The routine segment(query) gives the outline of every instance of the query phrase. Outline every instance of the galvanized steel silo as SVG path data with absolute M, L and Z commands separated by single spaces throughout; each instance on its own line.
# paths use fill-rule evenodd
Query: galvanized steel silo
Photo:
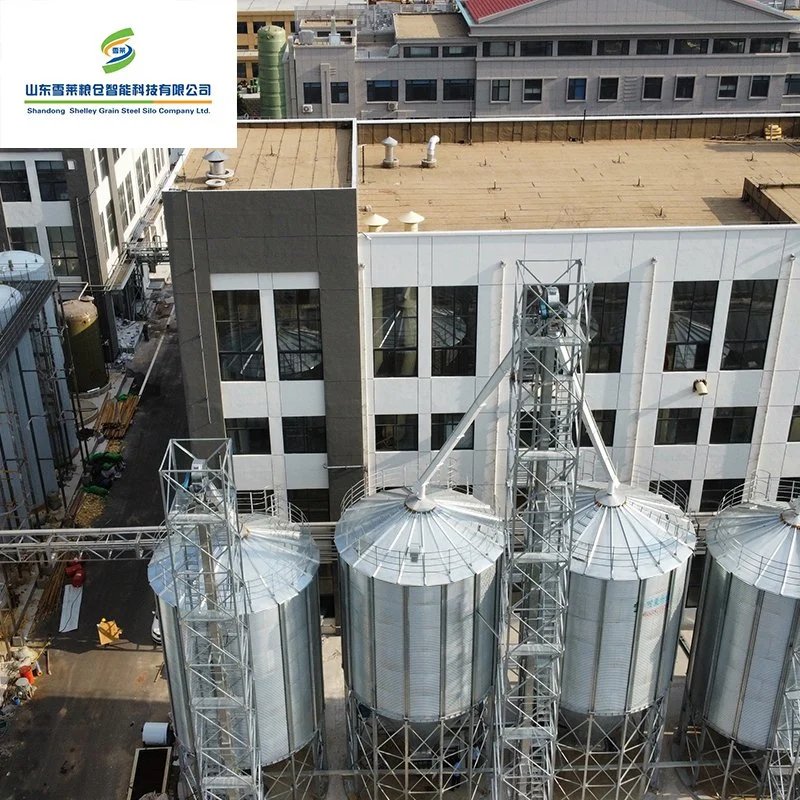
M 440 487 L 429 487 L 425 499 L 416 498 L 406 489 L 388 489 L 365 497 L 345 510 L 336 528 L 335 542 L 339 554 L 345 677 L 350 709 L 350 763 L 370 769 L 373 753 L 380 752 L 377 761 L 396 771 L 397 789 L 405 785 L 403 777 L 423 759 L 427 765 L 446 763 L 457 769 L 474 766 L 485 735 L 478 722 L 493 684 L 497 646 L 499 561 L 504 548 L 501 524 L 488 507 L 474 497 Z M 433 792 L 444 790 L 441 777 L 427 787 Z M 383 782 L 394 786 L 389 775 Z
M 629 486 L 584 483 L 576 491 L 560 710 L 562 750 L 579 774 L 572 777 L 576 789 L 589 787 L 613 798 L 644 796 L 663 727 L 663 707 L 672 677 L 689 562 L 696 541 L 692 523 L 680 509 L 659 495 Z M 583 772 L 586 749 L 593 752 L 592 767 L 602 764 L 604 769 Z M 627 764 L 628 784 L 622 785 L 617 781 L 618 766 Z M 643 744 L 648 757 L 642 760 Z
M 262 764 L 266 766 L 283 761 L 307 746 L 321 748 L 323 717 L 323 695 L 318 581 L 319 551 L 309 534 L 300 526 L 266 514 L 240 515 L 241 551 L 249 604 L 248 624 L 251 646 L 259 744 Z M 193 750 L 190 710 L 186 707 L 187 689 L 180 666 L 182 662 L 179 620 L 176 612 L 170 548 L 165 541 L 154 553 L 148 572 L 150 582 L 159 599 L 163 644 L 170 686 L 176 735 L 188 750 Z
M 692 720 L 684 730 L 685 744 L 701 753 L 724 753 L 716 787 L 724 797 L 730 790 L 740 794 L 742 779 L 730 766 L 753 758 L 753 752 L 758 750 L 758 767 L 750 771 L 753 785 L 745 791 L 758 796 L 769 796 L 772 792 L 767 782 L 776 777 L 766 765 L 780 750 L 795 751 L 800 745 L 800 731 L 797 705 L 800 688 L 800 511 L 800 500 L 794 500 L 792 505 L 758 500 L 723 509 L 712 519 L 707 532 L 708 561 L 688 680 L 688 698 Z M 797 763 L 790 758 L 783 777 L 791 774 L 796 781 Z M 701 731 L 699 742 L 692 732 Z

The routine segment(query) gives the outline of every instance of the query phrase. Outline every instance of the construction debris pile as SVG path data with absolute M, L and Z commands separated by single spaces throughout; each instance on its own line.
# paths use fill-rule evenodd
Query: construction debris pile
M 96 424 L 96 429 L 109 440 L 122 439 L 131 423 L 137 407 L 139 399 L 138 395 L 121 395 L 116 398 L 106 398 L 101 407 Z

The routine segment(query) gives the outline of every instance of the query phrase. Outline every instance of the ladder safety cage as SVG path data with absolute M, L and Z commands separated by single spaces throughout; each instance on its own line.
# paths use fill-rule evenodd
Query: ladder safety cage
M 249 603 L 243 571 L 231 458 L 231 447 L 229 439 L 195 439 L 185 441 L 171 440 L 160 471 L 175 604 L 179 629 L 181 664 L 172 666 L 184 674 L 187 686 L 194 750 L 188 759 L 192 764 L 187 776 L 196 796 L 204 800 L 261 800 L 263 795 L 256 723 L 252 657 L 246 610 Z
M 582 260 L 517 261 L 510 395 L 506 514 L 506 550 L 504 562 L 495 711 L 496 719 L 493 800 L 549 800 L 553 797 L 556 768 L 558 719 L 572 522 L 578 471 L 579 424 L 583 399 L 583 364 L 589 338 L 588 317 L 590 285 L 584 281 Z

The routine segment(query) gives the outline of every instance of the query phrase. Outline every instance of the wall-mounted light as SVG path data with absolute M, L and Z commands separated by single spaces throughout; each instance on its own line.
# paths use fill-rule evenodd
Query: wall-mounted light
M 696 379 L 693 384 L 693 390 L 697 395 L 703 396 L 708 394 L 708 385 L 706 379 Z

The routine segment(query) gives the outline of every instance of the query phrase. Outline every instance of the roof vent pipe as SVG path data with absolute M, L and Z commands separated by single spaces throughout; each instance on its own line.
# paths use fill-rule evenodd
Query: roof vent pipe
M 436 149 L 436 145 L 440 142 L 440 138 L 435 135 L 430 138 L 428 142 L 426 156 L 422 160 L 420 165 L 424 168 L 432 168 L 437 166 L 437 162 L 435 153 Z
M 226 153 L 216 150 L 206 153 L 202 158 L 210 163 L 209 171 L 206 173 L 206 177 L 213 179 L 215 178 L 220 179 L 228 178 L 233 176 L 233 171 L 225 168 L 225 161 L 230 157 Z
M 331 16 L 331 27 L 330 32 L 328 38 L 328 45 L 341 45 L 341 34 L 337 30 L 336 26 L 335 15 Z
M 373 213 L 363 221 L 367 224 L 369 233 L 379 232 L 388 222 L 389 220 L 376 213 Z
M 395 149 L 399 143 L 393 137 L 388 137 L 381 142 L 385 148 L 385 152 L 382 166 L 389 169 L 399 167 L 399 162 L 395 154 Z
M 417 232 L 418 230 L 419 223 L 423 222 L 425 218 L 421 215 L 413 211 L 409 211 L 399 217 L 399 221 L 403 223 L 405 232 Z

